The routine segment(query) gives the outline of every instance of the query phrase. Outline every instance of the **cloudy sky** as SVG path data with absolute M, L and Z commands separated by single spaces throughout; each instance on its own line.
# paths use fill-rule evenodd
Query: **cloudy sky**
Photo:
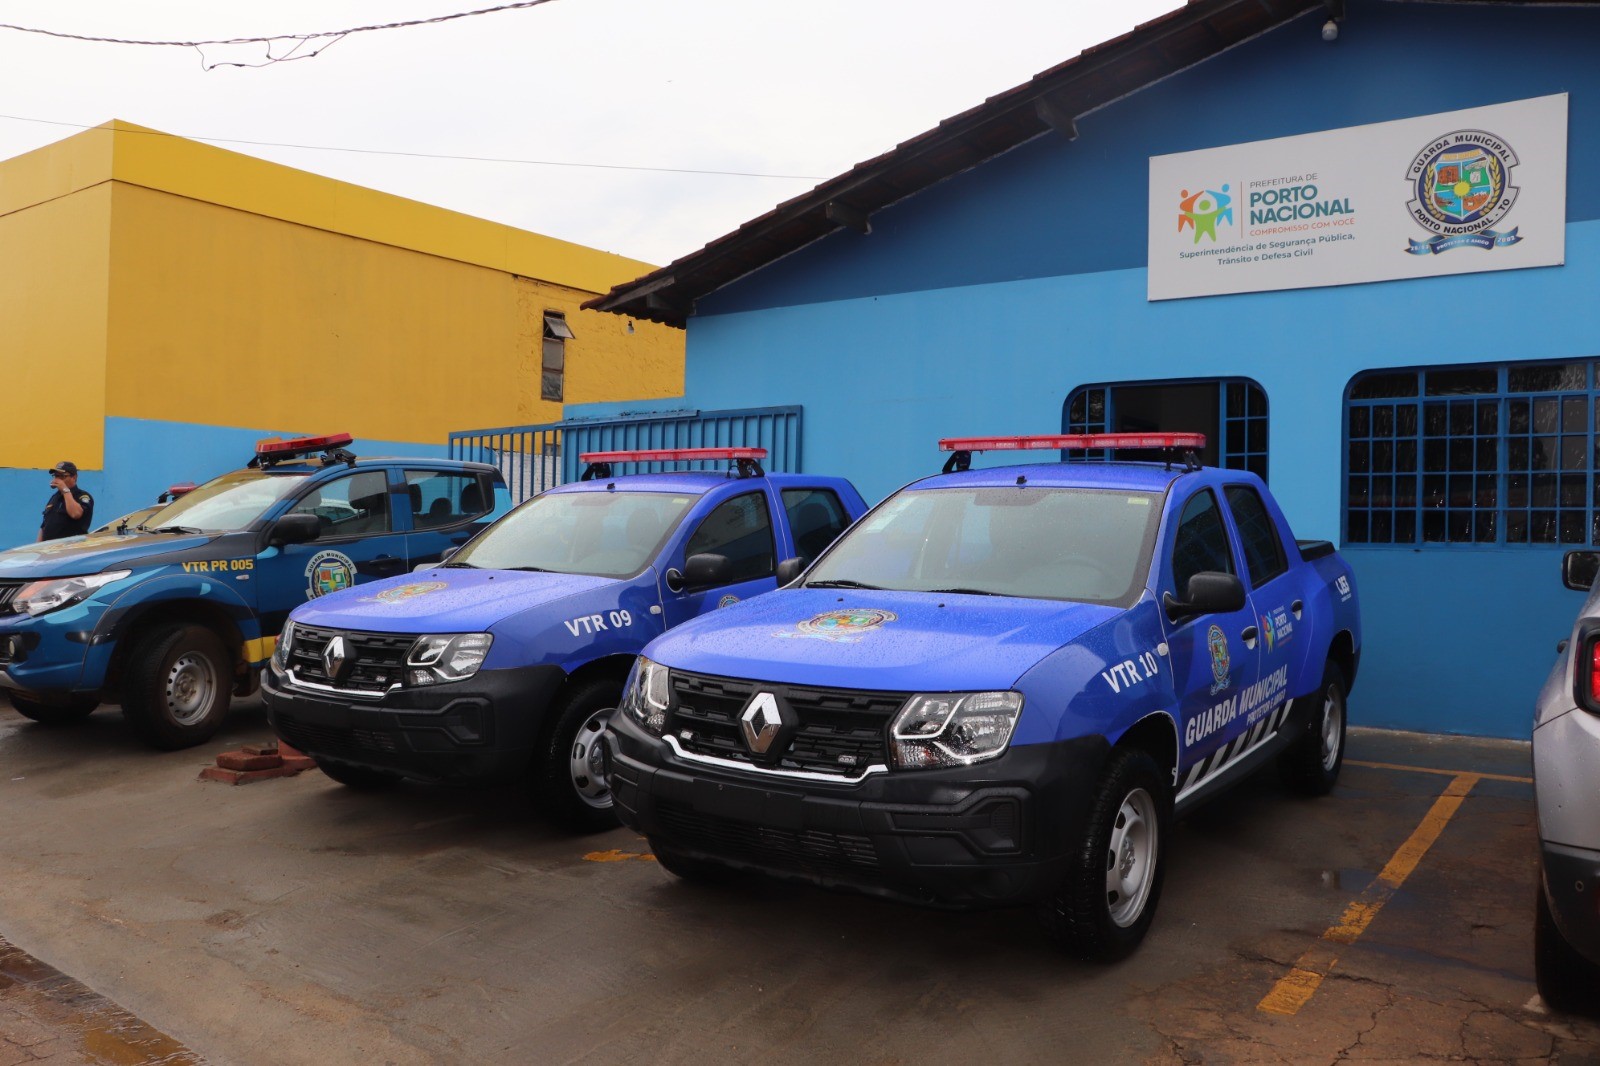
M 1176 0 L 551 0 L 541 6 L 413 28 L 349 35 L 313 58 L 250 69 L 204 69 L 207 63 L 261 61 L 262 45 L 194 49 L 82 43 L 0 28 L 0 159 L 116 117 L 179 135 L 337 148 L 630 167 L 742 172 L 787 177 L 754 177 L 442 159 L 238 144 L 223 147 L 657 263 L 680 257 L 776 204 L 1083 50 L 1180 4 Z M 0 0 L 0 23 L 94 36 L 183 41 L 319 32 L 491 7 L 504 0 L 145 0 Z

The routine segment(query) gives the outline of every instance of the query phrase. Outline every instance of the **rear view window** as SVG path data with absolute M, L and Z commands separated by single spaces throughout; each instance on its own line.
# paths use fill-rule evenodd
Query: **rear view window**
M 472 520 L 488 513 L 494 504 L 493 491 L 484 484 L 487 479 L 471 475 L 432 470 L 413 470 L 405 470 L 405 476 L 413 527 L 418 530 L 451 525 Z

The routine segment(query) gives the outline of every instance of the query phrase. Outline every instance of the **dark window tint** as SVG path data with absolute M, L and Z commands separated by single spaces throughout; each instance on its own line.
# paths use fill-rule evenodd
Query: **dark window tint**
M 784 490 L 781 495 L 788 518 L 796 552 L 803 565 L 808 566 L 849 524 L 848 516 L 832 490 L 803 488 Z
M 1258 588 L 1287 569 L 1286 556 L 1278 534 L 1276 525 L 1256 491 L 1248 486 L 1227 486 L 1223 492 L 1238 529 L 1252 586 Z
M 290 513 L 309 513 L 318 516 L 324 538 L 361 535 L 385 532 L 390 529 L 386 475 L 381 471 L 363 471 L 322 485 L 312 491 L 292 508 Z
M 478 476 L 427 470 L 406 470 L 405 476 L 414 530 L 450 525 L 470 520 L 488 513 L 493 501 L 492 492 Z
M 775 568 L 775 551 L 769 511 L 764 493 L 757 491 L 736 496 L 717 506 L 700 524 L 690 538 L 685 553 L 686 557 L 704 553 L 724 556 L 728 562 L 724 584 L 729 584 L 773 575 Z
M 1190 499 L 1183 509 L 1173 551 L 1173 568 L 1177 596 L 1181 599 L 1187 597 L 1189 580 L 1194 574 L 1205 571 L 1236 572 L 1218 507 L 1214 495 L 1208 490 L 1203 490 Z

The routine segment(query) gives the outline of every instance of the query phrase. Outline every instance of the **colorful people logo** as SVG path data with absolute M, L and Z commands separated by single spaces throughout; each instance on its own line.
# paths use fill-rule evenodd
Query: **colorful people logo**
M 1202 235 L 1209 235 L 1214 243 L 1217 239 L 1217 224 L 1231 224 L 1233 220 L 1233 198 L 1230 193 L 1230 184 L 1224 183 L 1220 190 L 1199 190 L 1191 193 L 1187 188 L 1181 191 L 1179 207 L 1178 228 L 1180 235 L 1187 226 L 1193 230 L 1193 243 L 1198 244 Z

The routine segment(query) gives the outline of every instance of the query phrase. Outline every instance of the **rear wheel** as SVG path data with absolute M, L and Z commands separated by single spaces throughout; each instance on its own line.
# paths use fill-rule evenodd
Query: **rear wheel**
M 139 638 L 130 652 L 122 689 L 123 713 L 138 732 L 149 744 L 169 751 L 189 747 L 208 741 L 219 729 L 230 705 L 233 680 L 233 659 L 223 641 L 212 631 L 200 625 L 177 623 L 157 626 Z
M 615 828 L 619 824 L 604 763 L 603 732 L 620 698 L 620 687 L 616 682 L 602 680 L 588 683 L 575 690 L 555 708 L 554 725 L 535 759 L 533 788 L 536 799 L 558 825 L 573 832 L 590 833 Z
M 99 701 L 94 697 L 73 697 L 60 701 L 43 700 L 13 692 L 7 695 L 11 705 L 20 714 L 46 727 L 59 727 L 74 724 L 84 719 L 98 707 Z
M 1326 665 L 1322 688 L 1315 698 L 1317 704 L 1305 734 L 1297 740 L 1278 758 L 1279 776 L 1288 788 L 1303 795 L 1319 797 L 1331 791 L 1338 779 L 1344 754 L 1346 731 L 1346 699 L 1347 683 L 1339 666 L 1331 662 Z
M 323 774 L 334 781 L 351 789 L 362 791 L 375 791 L 392 787 L 401 781 L 400 776 L 390 772 L 348 764 L 318 759 L 315 764 Z
M 1542 882 L 1538 887 L 1535 920 L 1534 955 L 1536 983 L 1540 996 L 1549 1007 L 1563 1013 L 1600 1017 L 1600 967 L 1578 953 L 1564 937 L 1551 914 Z
M 1170 791 L 1156 762 L 1149 754 L 1131 748 L 1114 751 L 1101 775 L 1086 821 L 1084 838 L 1075 853 L 1065 885 L 1057 895 L 1041 904 L 1038 912 L 1046 932 L 1064 948 L 1082 958 L 1111 962 L 1132 952 L 1144 938 L 1153 919 L 1164 876 L 1164 850 L 1170 817 Z

